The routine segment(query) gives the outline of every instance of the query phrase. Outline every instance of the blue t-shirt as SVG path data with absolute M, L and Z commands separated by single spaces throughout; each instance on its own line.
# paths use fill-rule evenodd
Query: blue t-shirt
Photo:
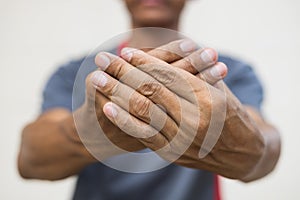
M 214 174 L 201 170 L 188 168 L 172 164 L 159 170 L 153 172 L 136 174 L 121 172 L 111 168 L 99 162 L 91 165 L 87 167 L 79 174 L 73 199 L 78 200 L 141 200 L 161 200 L 210 200 L 214 199 L 215 191 Z M 61 107 L 68 109 L 71 111 L 80 106 L 84 100 L 84 94 L 85 78 L 88 74 L 96 69 L 93 56 L 85 59 L 73 61 L 59 68 L 50 78 L 43 92 L 43 97 L 42 112 L 52 108 Z M 249 105 L 260 111 L 263 97 L 262 87 L 252 68 L 248 65 L 240 61 L 224 56 L 219 56 L 219 61 L 223 62 L 227 65 L 229 70 L 225 82 L 231 90 L 243 104 Z M 80 87 L 82 91 L 79 95 L 81 99 L 77 101 L 76 105 L 72 105 L 72 94 L 75 78 L 79 82 L 75 83 Z M 83 61 L 85 62 L 85 68 L 78 76 L 77 73 Z

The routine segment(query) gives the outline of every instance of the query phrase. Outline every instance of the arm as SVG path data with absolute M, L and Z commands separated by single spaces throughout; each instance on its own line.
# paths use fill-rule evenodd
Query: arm
M 32 123 L 28 124 L 22 132 L 21 142 L 18 159 L 18 165 L 19 171 L 22 177 L 27 178 L 47 179 L 54 180 L 61 179 L 78 173 L 86 166 L 97 161 L 90 153 L 79 137 L 78 129 L 75 129 L 75 115 L 77 118 L 77 122 L 81 120 L 81 132 L 92 135 L 99 133 L 89 127 L 97 126 L 100 123 L 104 131 L 111 140 L 113 142 L 121 147 L 132 151 L 145 148 L 138 141 L 127 135 L 111 123 L 105 116 L 102 111 L 103 104 L 107 102 L 107 99 L 95 92 L 95 88 L 91 87 L 88 80 L 86 83 L 86 90 L 88 94 L 95 94 L 91 96 L 86 95 L 85 103 L 77 110 L 73 114 L 69 111 L 72 100 L 72 91 L 73 85 L 72 80 L 67 80 L 70 68 L 76 68 L 76 64 L 72 64 L 67 68 L 59 68 L 49 81 L 44 92 L 44 103 L 43 110 L 48 109 Z M 100 145 L 97 149 L 99 154 L 105 157 L 115 154 L 107 143 L 100 141 L 95 145 Z M 95 109 L 99 118 L 91 122 L 90 118 L 95 115 Z M 89 104 L 86 102 L 96 102 L 96 104 Z M 121 140 L 125 143 L 120 144 Z M 89 131 L 82 131 L 84 129 Z
M 90 116 L 95 116 L 94 109 L 97 112 L 98 120 L 104 132 L 114 144 L 129 151 L 135 151 L 145 148 L 137 139 L 133 138 L 120 130 L 109 121 L 102 112 L 103 106 L 109 100 L 96 91 L 92 84 L 92 77 L 88 76 L 86 84 L 87 94 L 96 94 L 96 96 L 88 95 L 84 105 L 80 109 L 73 113 L 63 108 L 53 108 L 39 116 L 33 123 L 27 125 L 22 132 L 22 138 L 18 160 L 18 166 L 21 176 L 25 178 L 31 178 L 55 180 L 64 178 L 78 173 L 89 164 L 97 162 L 100 159 L 95 159 L 83 144 L 78 134 L 78 129 L 75 129 L 74 116 L 77 116 L 77 120 L 82 121 L 81 125 L 86 126 L 81 128 L 97 134 L 97 131 L 91 131 L 95 124 L 91 124 Z M 154 50 L 148 53 L 168 62 L 178 61 L 173 65 L 183 65 L 177 62 L 181 59 L 181 56 L 186 56 L 188 52 L 183 53 L 179 48 L 181 41 L 177 41 L 165 46 L 160 49 Z M 73 87 L 60 89 L 68 83 L 59 84 L 60 80 L 64 80 L 63 74 L 56 74 L 54 82 L 55 84 L 54 93 L 45 95 L 50 98 L 56 98 L 57 92 L 62 96 Z M 112 152 L 109 144 L 98 142 L 96 150 L 105 158 L 113 155 L 117 152 Z M 208 75 L 209 81 L 216 81 L 216 80 Z M 209 70 L 204 70 L 203 74 L 209 74 Z M 202 65 L 205 69 L 210 66 Z M 170 53 L 175 51 L 178 54 Z M 88 102 L 93 102 L 90 106 Z M 221 76 L 216 79 L 219 80 Z
M 54 180 L 61 179 L 76 174 L 86 166 L 96 161 L 89 153 L 81 142 L 77 134 L 74 125 L 73 115 L 68 110 L 60 108 L 56 109 L 53 109 L 43 114 L 34 122 L 25 127 L 22 132 L 22 138 L 18 161 L 18 166 L 21 176 L 25 178 L 34 178 Z
M 116 148 L 105 138 L 109 138 L 115 145 L 122 149 L 129 151 L 137 151 L 145 148 L 139 141 L 125 133 L 111 123 L 104 115 L 102 109 L 104 104 L 107 103 L 107 99 L 95 92 L 95 88 L 91 84 L 91 74 L 87 78 L 87 93 L 85 103 L 79 109 L 72 113 L 64 109 L 52 109 L 43 114 L 34 122 L 25 127 L 22 134 L 22 139 L 18 162 L 19 171 L 22 177 L 27 178 L 33 178 L 55 180 L 61 179 L 78 173 L 85 167 L 90 164 L 100 161 L 117 154 L 124 153 L 120 149 Z M 100 124 L 102 130 L 98 129 Z
M 254 168 L 248 175 L 241 179 L 241 180 L 245 182 L 249 182 L 260 178 L 266 175 L 272 171 L 275 167 L 278 161 L 280 154 L 281 144 L 280 139 L 280 135 L 277 129 L 273 126 L 266 122 L 256 110 L 250 107 L 246 107 L 246 109 L 251 118 L 254 120 L 258 128 L 258 129 L 263 137 L 265 142 L 265 149 L 263 154 L 260 160 Z

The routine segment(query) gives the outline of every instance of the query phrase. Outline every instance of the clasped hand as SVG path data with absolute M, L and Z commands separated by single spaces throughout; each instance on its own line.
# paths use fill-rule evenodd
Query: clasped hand
M 227 73 L 226 65 L 217 62 L 217 53 L 211 49 L 204 49 L 196 50 L 192 48 L 180 48 L 182 43 L 191 41 L 177 41 L 151 51 L 147 53 L 140 50 L 129 48 L 124 48 L 120 57 L 103 51 L 97 55 L 95 61 L 99 68 L 88 77 L 87 85 L 96 89 L 97 95 L 107 100 L 99 106 L 95 102 L 97 115 L 103 112 L 109 121 L 122 132 L 127 134 L 130 139 L 127 144 L 135 143 L 134 148 L 126 148 L 126 140 L 117 142 L 123 149 L 138 150 L 147 146 L 163 158 L 167 160 L 184 166 L 212 171 L 228 177 L 236 178 L 245 176 L 249 169 L 253 167 L 261 156 L 260 139 L 255 132 L 255 128 L 240 103 L 221 80 Z M 249 146 L 244 144 L 251 140 L 256 142 Z M 96 96 L 87 94 L 87 98 Z

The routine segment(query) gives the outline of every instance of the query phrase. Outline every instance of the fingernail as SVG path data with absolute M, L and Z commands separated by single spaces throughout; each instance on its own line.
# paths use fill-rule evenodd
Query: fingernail
M 210 72 L 213 77 L 218 78 L 222 78 L 226 75 L 227 71 L 227 69 L 226 65 L 222 63 L 219 63 L 215 65 L 211 68 Z
M 214 60 L 214 55 L 215 57 L 214 53 L 215 54 L 213 50 L 211 49 L 205 49 L 200 55 L 201 59 L 206 63 L 212 63 Z
M 113 105 L 113 104 L 109 102 L 110 103 L 105 104 L 104 109 L 106 114 L 110 117 L 115 118 L 117 115 L 118 114 L 116 109 Z
M 101 71 L 97 71 L 93 73 L 92 79 L 92 83 L 96 86 L 104 87 L 107 83 L 107 77 L 103 74 L 105 73 Z
M 95 59 L 95 62 L 98 67 L 102 70 L 105 71 L 110 64 L 110 60 L 106 55 L 102 54 L 98 54 Z
M 122 49 L 121 52 L 121 56 L 128 61 L 129 61 L 131 60 L 133 56 L 133 52 L 136 51 L 137 51 L 137 49 L 126 47 Z
M 196 49 L 196 47 L 195 43 L 189 40 L 186 40 L 184 41 L 179 45 L 181 50 L 184 52 L 190 52 Z

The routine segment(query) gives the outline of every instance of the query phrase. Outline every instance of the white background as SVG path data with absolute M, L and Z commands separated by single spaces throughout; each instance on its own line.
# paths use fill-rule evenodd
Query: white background
M 20 139 L 20 133 L 23 125 L 34 119 L 39 112 L 41 100 L 41 91 L 48 77 L 55 69 L 59 65 L 71 59 L 83 55 L 105 40 L 128 29 L 128 20 L 121 0 L 0 0 L 0 93 L 1 97 L 0 112 L 0 199 L 52 199 L 69 199 L 72 193 L 75 177 L 56 182 L 26 181 L 22 180 L 17 173 L 16 160 Z M 183 21 L 182 31 L 193 39 L 243 59 L 253 64 L 257 73 L 265 85 L 266 95 L 264 106 L 265 116 L 281 130 L 283 142 L 282 154 L 279 164 L 274 173 L 262 180 L 249 184 L 245 184 L 230 180 L 222 180 L 222 186 L 225 199 L 236 200 L 270 199 L 274 200 L 289 199 L 300 199 L 299 187 L 300 183 L 300 158 L 299 154 L 300 141 L 300 135 L 298 131 L 299 97 L 299 89 L 298 76 L 300 72 L 299 58 L 300 50 L 300 0 L 253 0 L 249 1 L 233 0 L 195 0 L 188 3 Z

